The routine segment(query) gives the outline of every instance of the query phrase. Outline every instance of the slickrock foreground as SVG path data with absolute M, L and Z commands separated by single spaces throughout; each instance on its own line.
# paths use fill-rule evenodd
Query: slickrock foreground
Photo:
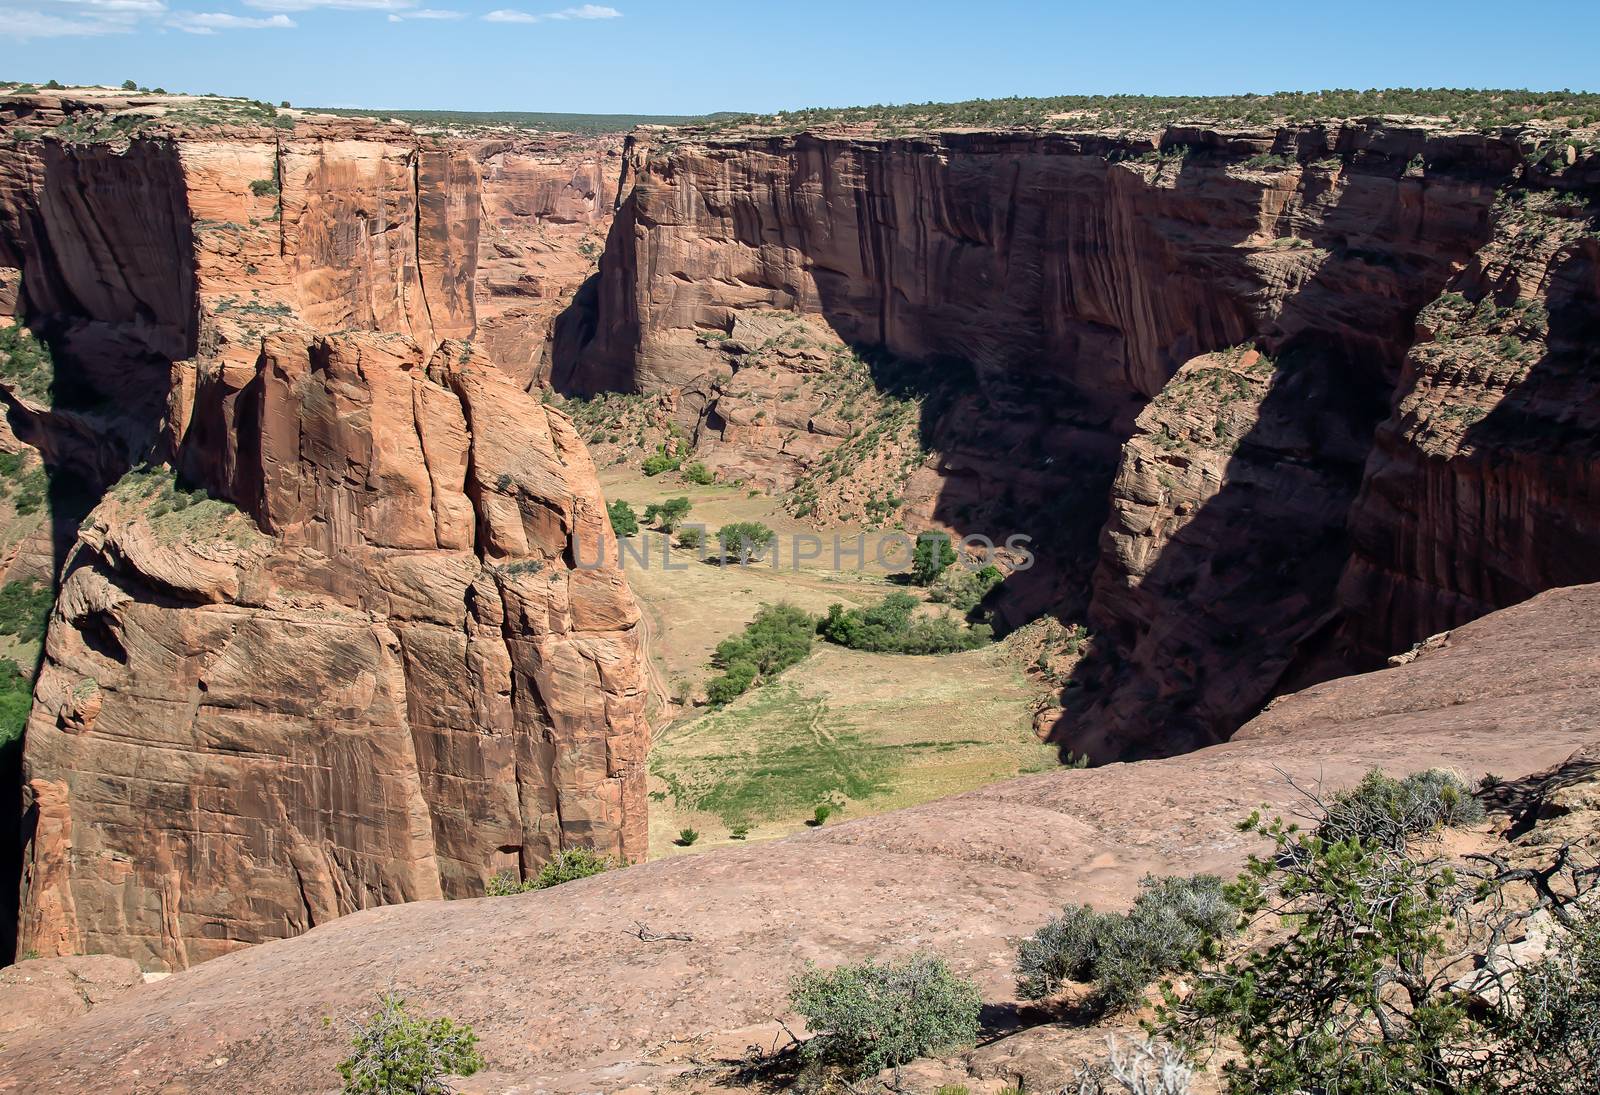
M 229 955 L 133 992 L 46 1036 L 13 1045 L 0 1060 L 0 1091 L 132 1091 L 324 1092 L 338 1089 L 333 1066 L 346 1050 L 346 1021 L 364 1014 L 378 991 L 394 987 L 424 1013 L 451 1015 L 476 1027 L 490 1069 L 462 1085 L 464 1092 L 646 1090 L 774 1037 L 790 974 L 808 959 L 827 964 L 888 950 L 935 946 L 979 981 L 989 1003 L 1011 1003 L 1011 944 L 1065 902 L 1126 903 L 1144 873 L 1231 872 L 1255 845 L 1232 827 L 1251 807 L 1294 802 L 1286 778 L 1346 785 L 1374 765 L 1395 774 L 1435 766 L 1511 778 L 1559 763 L 1600 738 L 1600 585 L 1554 591 L 1464 627 L 1396 669 L 1338 680 L 1281 700 L 1231 742 L 1168 760 L 1048 773 L 774 843 L 650 864 L 516 897 L 411 904 L 366 910 L 290 939 Z M 1048 1041 L 1057 1028 L 1038 1028 L 975 1051 L 969 1066 L 989 1077 L 1028 1075 L 1030 1090 L 1050 1080 L 1032 1068 L 1071 1065 Z M 691 934 L 692 941 L 646 941 L 641 929 Z M 1001 1006 L 990 1018 L 1002 1027 L 1017 1021 Z

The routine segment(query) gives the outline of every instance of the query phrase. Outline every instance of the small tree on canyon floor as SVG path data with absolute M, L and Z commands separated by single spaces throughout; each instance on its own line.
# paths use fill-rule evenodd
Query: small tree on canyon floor
M 392 991 L 381 996 L 378 1009 L 367 1021 L 355 1024 L 351 1055 L 337 1066 L 344 1080 L 343 1095 L 449 1095 L 452 1089 L 446 1079 L 451 1076 L 471 1076 L 485 1065 L 476 1049 L 477 1037 L 470 1026 L 445 1018 L 424 1019 L 410 1015 L 402 998 Z

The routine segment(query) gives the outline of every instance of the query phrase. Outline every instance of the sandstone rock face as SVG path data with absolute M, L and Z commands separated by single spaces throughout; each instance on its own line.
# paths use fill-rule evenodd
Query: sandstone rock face
M 1457 630 L 1446 644 L 1397 669 L 1335 681 L 1281 700 L 1233 741 L 1177 758 L 1034 775 L 896 813 L 857 820 L 763 845 L 674 858 L 514 897 L 371 908 L 292 939 L 229 955 L 107 1004 L 53 1035 L 18 1043 L 0 1059 L 0 1091 L 158 1090 L 200 1089 L 271 1093 L 329 1090 L 348 1045 L 344 1021 L 368 1015 L 375 993 L 394 987 L 423 1015 L 447 1015 L 474 1025 L 489 1067 L 461 1087 L 472 1092 L 726 1091 L 705 1066 L 739 1059 L 747 1045 L 772 1046 L 790 975 L 809 959 L 825 966 L 924 947 L 937 949 L 999 1009 L 1013 1001 L 1012 943 L 1070 902 L 1122 908 L 1145 873 L 1233 872 L 1258 845 L 1235 824 L 1263 802 L 1280 809 L 1297 799 L 1285 777 L 1338 789 L 1359 779 L 1372 764 L 1396 773 L 1444 765 L 1472 780 L 1488 770 L 1508 779 L 1558 763 L 1600 734 L 1600 646 L 1591 624 L 1600 607 L 1600 586 L 1555 591 Z M 1086 1039 L 1051 1054 L 1036 1036 L 991 1043 L 970 1057 L 975 1073 L 1012 1079 L 1025 1068 L 1035 1089 L 1068 1074 Z M 639 925 L 691 939 L 647 941 Z M 1051 1023 L 1029 1033 L 1047 1038 L 1064 1028 Z
M 1593 481 L 1594 218 L 1584 205 L 1600 181 L 1593 155 L 1555 171 L 1529 164 L 1517 133 L 1485 136 L 1376 121 L 1253 131 L 1170 127 L 1153 140 L 1099 136 L 944 133 L 897 140 L 838 133 L 632 146 L 622 203 L 603 263 L 590 343 L 555 370 L 557 386 L 657 393 L 721 464 L 793 492 L 794 510 L 853 517 L 820 482 L 838 479 L 836 422 L 802 358 L 743 367 L 741 329 L 773 309 L 802 313 L 855 347 L 881 347 L 921 371 L 923 452 L 891 491 L 890 515 L 963 533 L 1029 533 L 1045 565 L 1013 577 L 1001 609 L 1015 622 L 1044 611 L 1087 624 L 1097 640 L 1071 680 L 1053 736 L 1096 762 L 1222 740 L 1275 693 L 1354 668 L 1368 668 L 1427 635 L 1555 585 L 1596 579 L 1600 526 Z M 1459 326 L 1487 300 L 1475 350 L 1453 332 L 1429 333 L 1460 297 Z
M 581 286 L 594 272 L 614 213 L 623 139 L 616 134 L 583 139 L 538 137 L 476 142 L 467 146 L 481 173 L 481 220 L 478 233 L 477 336 L 495 362 L 527 386 L 548 380 L 557 318 L 570 307 Z
M 0 259 L 15 309 L 54 349 L 54 383 L 2 385 L 18 437 L 41 452 L 55 477 L 71 472 L 90 486 L 92 511 L 68 538 L 24 753 L 26 828 L 18 952 L 126 954 L 148 969 L 175 969 L 380 903 L 478 894 L 496 872 L 532 873 L 555 851 L 578 844 L 631 860 L 645 851 L 643 697 L 636 609 L 620 574 L 593 466 L 575 429 L 478 343 L 479 223 L 485 204 L 481 150 L 354 120 L 302 117 L 292 129 L 204 130 L 111 144 L 24 140 L 0 155 Z M 499 182 L 495 202 L 514 207 L 525 183 L 531 218 L 573 209 L 526 173 Z M 58 394 L 68 378 L 98 397 L 73 403 Z

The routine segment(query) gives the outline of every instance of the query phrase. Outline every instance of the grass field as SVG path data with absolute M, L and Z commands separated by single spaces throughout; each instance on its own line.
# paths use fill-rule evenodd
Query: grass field
M 659 727 L 651 758 L 651 858 L 727 845 L 735 825 L 749 825 L 749 840 L 769 839 L 802 830 L 818 803 L 831 802 L 843 819 L 906 806 L 1056 765 L 1055 750 L 1039 744 L 1031 733 L 1031 710 L 1038 693 L 1000 645 L 943 656 L 910 656 L 849 650 L 819 641 L 811 657 L 720 710 L 683 706 L 670 724 Z M 882 565 L 834 572 L 828 558 L 796 569 L 780 554 L 780 566 L 720 567 L 698 561 L 692 552 L 674 552 L 674 570 L 662 569 L 662 533 L 644 530 L 634 541 L 651 544 L 648 568 L 628 559 L 623 568 L 649 622 L 651 654 L 672 693 L 692 696 L 714 671 L 707 664 L 717 643 L 742 630 L 761 604 L 787 601 L 820 616 L 831 603 L 865 604 L 899 588 Z M 710 534 L 731 521 L 760 520 L 784 535 L 813 531 L 781 510 L 775 499 L 727 486 L 695 487 L 670 474 L 647 479 L 635 468 L 611 467 L 600 476 L 608 501 L 624 499 L 640 511 L 650 503 L 684 495 L 692 500 L 689 523 L 704 523 Z M 701 836 L 690 849 L 674 843 L 681 828 L 694 828 Z M 839 535 L 852 539 L 860 529 L 843 529 Z

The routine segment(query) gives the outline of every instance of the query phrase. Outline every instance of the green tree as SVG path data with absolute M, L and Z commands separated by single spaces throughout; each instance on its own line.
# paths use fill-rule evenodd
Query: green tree
M 821 1063 L 836 1066 L 853 1078 L 870 1076 L 885 1068 L 897 1068 L 916 1059 L 972 1045 L 978 1034 L 981 999 L 975 982 L 955 975 L 938 955 L 922 953 L 886 962 L 867 961 L 826 971 L 810 967 L 792 983 L 790 1006 L 805 1018 L 814 1036 L 804 1044 L 805 1055 Z
M 687 516 L 692 507 L 688 497 L 678 497 L 647 505 L 644 516 L 645 523 L 653 523 L 665 532 L 673 533 Z
M 631 505 L 620 499 L 610 503 L 607 507 L 608 516 L 613 530 L 616 535 L 623 537 L 631 537 L 638 533 L 639 527 L 636 515 Z
M 693 484 L 704 486 L 712 484 L 715 479 L 714 474 L 702 463 L 697 461 L 685 464 L 682 468 L 683 477 Z
M 130 79 L 122 82 L 121 86 L 121 90 L 126 91 L 136 91 L 138 86 L 136 81 Z
M 337 1067 L 344 1080 L 344 1095 L 448 1095 L 451 1089 L 445 1078 L 452 1075 L 471 1076 L 485 1064 L 476 1050 L 477 1037 L 470 1026 L 456 1024 L 450 1018 L 423 1019 L 410 1016 L 402 998 L 392 992 L 381 996 L 379 1010 L 366 1022 L 357 1026 L 352 1042 L 352 1054 Z
M 911 574 L 913 581 L 922 586 L 930 586 L 951 565 L 956 562 L 956 555 L 948 535 L 941 532 L 919 534 L 913 557 Z
M 722 527 L 718 533 L 718 539 L 724 559 L 730 558 L 746 562 L 762 553 L 775 540 L 776 532 L 763 523 L 751 521 L 733 523 Z
M 725 671 L 707 684 L 708 702 L 722 706 L 749 689 L 759 678 L 768 678 L 804 659 L 810 652 L 816 632 L 816 621 L 801 609 L 787 603 L 764 605 L 741 633 L 719 643 L 712 658 L 713 665 Z

